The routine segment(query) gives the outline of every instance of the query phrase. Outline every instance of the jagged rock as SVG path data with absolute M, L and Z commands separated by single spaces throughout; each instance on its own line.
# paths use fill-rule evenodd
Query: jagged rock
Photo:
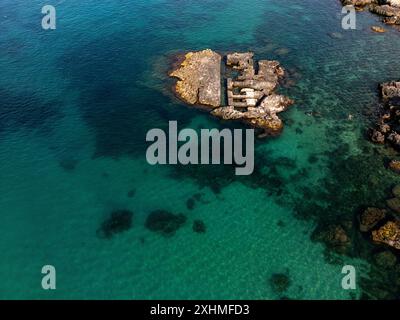
M 284 96 L 276 94 L 274 92 L 285 72 L 277 60 L 259 60 L 257 71 L 254 66 L 254 53 L 250 52 L 238 53 L 231 53 L 226 56 L 226 67 L 236 70 L 231 79 L 227 78 L 226 85 L 228 102 L 228 106 L 219 106 L 219 100 L 215 99 L 217 83 L 221 82 L 220 75 L 213 77 L 211 73 L 221 72 L 215 65 L 220 63 L 221 57 L 210 50 L 205 50 L 198 52 L 191 52 L 186 55 L 184 60 L 179 68 L 171 73 L 171 76 L 181 79 L 176 83 L 176 90 L 182 99 L 192 104 L 198 103 L 211 105 L 215 107 L 211 112 L 211 114 L 224 120 L 241 120 L 257 128 L 264 129 L 265 134 L 272 135 L 279 134 L 283 127 L 283 123 L 277 114 L 286 110 L 294 101 Z M 210 80 L 213 84 L 209 84 Z
M 386 251 L 378 253 L 374 256 L 374 258 L 378 266 L 382 268 L 387 269 L 393 268 L 396 264 L 397 263 L 397 259 L 395 255 L 391 252 L 389 251 Z
M 397 249 L 400 249 L 400 225 L 398 221 L 388 221 L 385 225 L 380 228 L 380 229 L 372 231 L 372 239 L 376 242 L 385 244 Z
M 232 106 L 222 107 L 214 109 L 211 113 L 216 116 L 223 118 L 225 120 L 233 120 L 242 119 L 256 127 L 262 128 L 272 132 L 278 132 L 282 129 L 283 125 L 282 121 L 278 118 L 277 114 L 286 110 L 289 105 L 293 103 L 293 100 L 281 95 L 273 94 L 264 98 L 258 107 L 248 107 L 246 111 L 238 111 Z
M 360 231 L 363 232 L 367 232 L 374 228 L 379 222 L 385 218 L 387 212 L 386 210 L 372 207 L 368 207 L 360 216 Z
M 400 0 L 383 0 L 381 1 L 385 4 L 391 5 L 389 6 L 400 8 Z
M 370 10 L 375 13 L 376 13 L 385 17 L 384 22 L 388 24 L 400 24 L 400 8 L 389 5 L 381 5 L 379 6 L 372 6 Z
M 386 203 L 389 208 L 398 213 L 400 213 L 400 198 L 393 198 L 388 200 L 387 199 Z
M 396 132 L 392 132 L 389 136 L 388 134 L 387 140 L 390 141 L 393 146 L 397 148 L 400 148 L 400 134 Z
M 399 0 L 342 0 L 342 4 L 346 6 L 350 5 L 354 6 L 356 10 L 360 11 L 364 9 L 364 8 L 368 8 L 371 12 L 375 13 L 384 17 L 383 21 L 387 24 L 400 24 L 400 11 Z M 373 31 L 381 32 L 382 30 L 380 28 Z
M 398 160 L 391 160 L 388 166 L 393 172 L 398 173 L 400 174 L 400 161 Z
M 197 52 L 190 52 L 185 55 L 185 59 L 178 68 L 170 73 L 170 76 L 178 78 L 175 89 L 177 94 L 186 102 L 190 104 L 198 104 L 216 107 L 220 106 L 221 102 L 221 56 L 217 53 L 209 49 Z
M 400 81 L 398 82 L 392 81 L 394 82 L 390 82 L 384 83 L 381 85 L 381 92 L 383 99 L 390 99 L 396 97 L 400 97 Z
M 385 135 L 381 132 L 377 130 L 373 130 L 371 136 L 371 141 L 373 141 L 375 143 L 384 144 L 385 140 Z
M 385 123 L 381 123 L 383 124 L 379 125 L 379 131 L 384 134 L 386 134 L 390 132 L 391 130 L 391 129 L 390 125 L 389 125 Z

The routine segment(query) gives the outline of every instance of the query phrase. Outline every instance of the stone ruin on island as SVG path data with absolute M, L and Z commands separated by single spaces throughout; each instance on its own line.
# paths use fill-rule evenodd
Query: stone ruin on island
M 277 135 L 283 130 L 283 123 L 277 114 L 286 110 L 288 106 L 294 103 L 290 98 L 275 93 L 280 80 L 284 77 L 285 72 L 278 61 L 259 60 L 256 69 L 253 58 L 255 54 L 251 52 L 226 54 L 226 68 L 232 74 L 225 79 L 221 78 L 221 68 L 222 56 L 208 48 L 207 50 L 187 53 L 178 68 L 171 72 L 170 76 L 178 79 L 175 88 L 176 94 L 185 102 L 192 105 L 201 105 L 212 109 L 210 114 L 224 120 L 240 120 L 256 128 L 264 129 L 264 135 Z M 226 93 L 227 106 L 222 105 L 222 94 L 221 85 L 223 79 L 224 81 Z

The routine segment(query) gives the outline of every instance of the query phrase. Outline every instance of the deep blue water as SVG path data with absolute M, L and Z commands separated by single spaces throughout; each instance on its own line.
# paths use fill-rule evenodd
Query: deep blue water
M 377 105 L 377 83 L 399 78 L 400 66 L 396 61 L 400 47 L 400 33 L 393 29 L 379 36 L 370 31 L 370 25 L 380 24 L 379 18 L 366 12 L 357 14 L 357 31 L 341 30 L 341 6 L 339 1 L 295 0 L 254 0 L 246 2 L 235 0 L 195 0 L 33 1 L 3 0 L 0 4 L 0 195 L 0 298 L 77 298 L 262 299 L 296 298 L 301 299 L 347 299 L 360 297 L 361 288 L 351 294 L 340 287 L 343 264 L 354 264 L 362 277 L 368 275 L 369 261 L 364 255 L 340 256 L 327 252 L 323 244 L 311 240 L 314 227 L 341 217 L 352 219 L 356 207 L 373 203 L 395 180 L 383 170 L 363 134 L 369 120 L 364 112 Z M 151 167 L 145 160 L 146 132 L 155 127 L 166 128 L 169 120 L 177 120 L 180 128 L 222 128 L 227 125 L 181 103 L 171 94 L 172 81 L 166 76 L 172 58 L 178 52 L 210 48 L 220 52 L 253 50 L 259 59 L 278 59 L 287 70 L 293 83 L 280 91 L 296 100 L 295 105 L 283 115 L 287 127 L 279 138 L 256 141 L 256 172 L 250 177 L 235 177 L 232 168 L 220 166 L 194 167 L 171 166 Z M 166 237 L 145 228 L 146 217 L 156 209 L 187 216 L 186 223 L 172 236 Z M 124 208 L 133 212 L 132 228 L 109 239 L 99 238 L 96 232 L 112 211 Z M 57 272 L 57 290 L 45 292 L 41 287 L 41 267 L 47 264 L 55 265 Z M 51 3 L 57 10 L 57 30 L 47 31 L 41 29 L 41 7 Z M 290 286 L 283 292 L 277 292 L 270 283 L 271 275 L 283 273 L 290 278 Z M 206 233 L 193 233 L 192 223 L 201 219 L 206 226 Z M 234 123 L 232 127 L 242 128 L 242 124 Z M 373 176 L 377 185 L 370 187 Z M 321 116 L 310 117 L 310 111 Z

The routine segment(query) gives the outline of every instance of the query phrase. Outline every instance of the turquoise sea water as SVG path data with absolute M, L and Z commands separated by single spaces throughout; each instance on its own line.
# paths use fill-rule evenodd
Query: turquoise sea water
M 357 31 L 341 30 L 341 6 L 339 1 L 295 0 L 228 0 L 128 0 L 100 1 L 96 0 L 20 1 L 3 0 L 0 4 L 0 191 L 0 298 L 67 299 L 115 298 L 126 299 L 348 299 L 361 297 L 361 288 L 349 293 L 341 288 L 343 264 L 355 265 L 361 278 L 369 273 L 370 261 L 362 254 L 338 256 L 310 238 L 317 225 L 344 217 L 352 218 L 357 207 L 374 203 L 395 180 L 387 174 L 372 146 L 365 141 L 364 132 L 369 120 L 365 113 L 378 103 L 377 83 L 399 78 L 400 65 L 395 63 L 400 49 L 400 33 L 392 28 L 380 35 L 370 32 L 370 26 L 380 24 L 379 18 L 366 12 L 357 14 Z M 210 48 L 221 52 L 253 50 L 259 59 L 278 59 L 287 70 L 294 83 L 281 91 L 295 100 L 295 105 L 284 114 L 286 128 L 280 137 L 256 142 L 256 171 L 251 177 L 237 178 L 230 167 L 149 166 L 145 158 L 145 132 L 156 127 L 167 128 L 169 120 L 177 120 L 180 128 L 223 128 L 224 124 L 199 111 L 184 106 L 170 94 L 171 83 L 166 76 L 171 55 L 177 52 Z M 150 212 L 161 209 L 186 215 L 188 220 L 173 236 L 165 237 L 146 228 L 145 221 Z M 112 210 L 129 209 L 134 213 L 132 228 L 109 239 L 98 238 L 96 232 Z M 49 263 L 57 269 L 57 290 L 47 292 L 41 288 L 41 268 Z M 50 3 L 57 8 L 57 30 L 41 30 L 41 7 Z M 291 282 L 286 290 L 278 293 L 270 283 L 271 275 L 284 273 Z M 193 233 L 192 221 L 201 219 L 206 226 L 206 233 Z M 200 194 L 192 204 L 187 202 Z M 236 122 L 232 127 L 243 128 Z

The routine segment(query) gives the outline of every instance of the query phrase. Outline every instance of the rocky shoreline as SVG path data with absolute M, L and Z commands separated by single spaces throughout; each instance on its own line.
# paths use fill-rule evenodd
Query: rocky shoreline
M 277 135 L 283 130 L 283 123 L 277 114 L 286 110 L 288 106 L 294 103 L 290 98 L 275 93 L 280 81 L 284 76 L 285 72 L 278 61 L 260 60 L 256 67 L 253 58 L 255 54 L 251 52 L 227 54 L 224 60 L 226 65 L 227 72 L 226 79 L 221 76 L 221 63 L 223 59 L 221 55 L 209 49 L 201 51 L 187 53 L 176 69 L 170 72 L 170 76 L 178 79 L 175 86 L 175 91 L 179 98 L 191 105 L 200 105 L 210 109 L 210 113 L 214 116 L 224 120 L 240 120 L 247 124 L 264 131 L 263 135 Z M 221 86 L 223 82 L 225 86 L 227 106 L 222 105 L 222 93 Z
M 350 5 L 354 6 L 357 10 L 361 11 L 366 9 L 370 11 L 383 17 L 383 22 L 389 25 L 400 25 L 400 0 L 340 0 L 344 6 Z
M 382 100 L 382 104 L 379 110 L 379 116 L 375 127 L 369 130 L 369 135 L 372 142 L 379 144 L 386 144 L 400 152 L 400 82 L 392 81 L 380 85 L 380 89 Z M 391 162 L 390 167 L 396 171 L 396 162 Z
M 400 148 L 400 82 L 392 81 L 380 84 L 380 90 L 382 101 L 379 113 L 378 121 L 374 128 L 369 129 L 369 133 L 371 141 L 378 144 L 386 144 L 389 148 L 393 148 L 394 153 L 398 155 Z M 363 233 L 369 231 L 378 224 L 379 228 L 372 230 L 371 235 L 374 242 L 384 244 L 396 249 L 400 250 L 400 185 L 396 185 L 392 191 L 392 198 L 386 200 L 387 209 L 368 208 L 360 217 L 360 229 Z M 393 158 L 388 160 L 387 168 L 395 174 L 400 174 L 400 160 Z

